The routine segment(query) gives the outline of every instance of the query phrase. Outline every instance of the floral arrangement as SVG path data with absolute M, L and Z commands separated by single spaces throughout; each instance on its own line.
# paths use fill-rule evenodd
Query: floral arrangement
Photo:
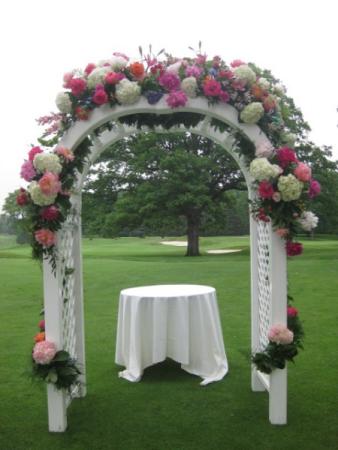
M 71 386 L 79 383 L 80 370 L 77 368 L 75 360 L 71 358 L 68 352 L 63 350 L 57 351 L 55 343 L 45 340 L 45 323 L 43 319 L 39 323 L 40 332 L 36 334 L 34 338 L 35 344 L 32 353 L 32 373 L 33 377 L 46 382 L 54 384 L 57 389 L 70 389 Z
M 298 310 L 292 306 L 288 306 L 287 311 L 287 326 L 277 323 L 270 327 L 268 334 L 269 343 L 263 351 L 255 353 L 252 357 L 252 361 L 258 370 L 264 373 L 270 374 L 275 368 L 284 369 L 287 361 L 293 362 L 294 358 L 298 353 L 298 349 L 303 348 L 302 341 L 304 334 L 302 325 L 298 315 Z

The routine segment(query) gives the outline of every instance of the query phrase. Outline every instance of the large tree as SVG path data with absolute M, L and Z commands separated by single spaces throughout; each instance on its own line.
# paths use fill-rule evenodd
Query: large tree
M 205 138 L 190 134 L 164 134 L 146 133 L 120 141 L 102 155 L 99 164 L 93 171 L 94 181 L 89 180 L 86 186 L 86 193 L 97 191 L 97 185 L 101 190 L 113 180 L 118 194 L 115 204 L 111 204 L 112 211 L 106 219 L 106 225 L 113 235 L 125 227 L 151 227 L 156 223 L 169 224 L 177 219 L 186 223 L 186 231 L 188 243 L 186 256 L 199 256 L 199 238 L 202 221 L 208 214 L 215 214 L 215 209 L 224 209 L 229 200 L 226 194 L 229 190 L 245 190 L 246 186 L 238 166 L 224 149 Z

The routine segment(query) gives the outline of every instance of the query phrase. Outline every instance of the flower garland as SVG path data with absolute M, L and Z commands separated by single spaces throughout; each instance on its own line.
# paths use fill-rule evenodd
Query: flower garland
M 90 139 L 86 139 L 73 151 L 58 144 L 63 135 L 75 122 L 88 120 L 92 110 L 106 104 L 112 107 L 135 104 L 143 96 L 153 106 L 163 97 L 174 113 L 169 116 L 159 116 L 155 114 L 137 114 L 121 118 L 121 122 L 152 127 L 162 124 L 166 129 L 178 124 L 195 125 L 203 119 L 203 115 L 174 111 L 188 104 L 190 99 L 203 96 L 210 103 L 229 104 L 238 110 L 238 121 L 249 124 L 257 124 L 269 138 L 272 147 L 264 145 L 256 148 L 237 130 L 238 152 L 247 160 L 257 196 L 251 203 L 251 211 L 256 220 L 271 222 L 275 230 L 285 241 L 287 256 L 295 256 L 302 253 L 302 244 L 294 241 L 299 227 L 309 232 L 317 225 L 318 219 L 307 207 L 307 202 L 319 194 L 321 185 L 312 178 L 311 167 L 299 161 L 293 148 L 298 138 L 303 138 L 290 111 L 290 101 L 283 86 L 267 71 L 263 71 L 254 65 L 236 59 L 227 65 L 218 55 L 209 60 L 200 48 L 193 58 L 175 58 L 162 51 L 155 55 L 150 51 L 146 56 L 140 48 L 140 58 L 133 61 L 123 53 L 113 53 L 112 57 L 95 64 L 90 62 L 83 70 L 77 69 L 63 75 L 64 89 L 56 96 L 56 104 L 59 112 L 39 118 L 37 122 L 47 128 L 38 140 L 40 145 L 31 148 L 21 168 L 21 177 L 30 184 L 25 188 L 20 188 L 16 202 L 21 206 L 32 240 L 33 257 L 40 259 L 47 256 L 55 270 L 56 266 L 56 233 L 61 227 L 71 209 L 70 196 L 72 192 L 76 170 L 81 173 L 91 145 Z M 286 359 L 293 353 L 288 346 L 293 345 L 271 340 L 263 355 L 277 362 L 274 367 L 280 367 L 282 357 L 275 358 L 282 348 L 290 351 Z M 214 119 L 211 124 L 222 131 L 228 126 Z M 113 125 L 108 123 L 97 129 L 96 134 Z M 258 352 L 253 360 L 258 364 Z M 46 147 L 53 147 L 52 151 L 47 152 Z M 296 110 L 297 119 L 302 114 Z
M 45 339 L 45 323 L 43 319 L 39 323 L 40 332 L 34 337 L 35 343 L 32 353 L 32 374 L 33 378 L 54 384 L 57 389 L 69 389 L 75 384 L 79 384 L 79 376 L 81 373 L 76 365 L 76 361 L 72 358 L 67 351 L 62 350 L 58 351 L 55 344 Z

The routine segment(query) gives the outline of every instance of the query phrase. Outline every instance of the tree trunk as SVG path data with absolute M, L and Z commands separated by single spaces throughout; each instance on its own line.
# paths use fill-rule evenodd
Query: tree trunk
M 191 214 L 187 215 L 187 240 L 188 242 L 186 255 L 184 256 L 200 256 L 199 249 L 199 215 L 197 214 Z

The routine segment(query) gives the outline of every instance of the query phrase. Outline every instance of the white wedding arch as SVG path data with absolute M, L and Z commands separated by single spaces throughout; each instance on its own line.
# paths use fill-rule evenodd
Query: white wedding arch
M 163 98 L 154 105 L 149 104 L 143 96 L 137 102 L 131 105 L 100 106 L 91 112 L 89 120 L 77 121 L 66 131 L 58 144 L 74 151 L 86 139 L 91 142 L 90 153 L 82 173 L 77 173 L 71 197 L 72 210 L 58 232 L 56 247 L 57 252 L 56 269 L 52 267 L 51 260 L 45 257 L 43 263 L 45 321 L 46 325 L 46 339 L 56 344 L 57 348 L 66 350 L 77 360 L 81 368 L 80 385 L 76 385 L 70 394 L 65 390 L 57 390 L 52 382 L 47 386 L 49 426 L 49 431 L 62 432 L 67 428 L 67 408 L 72 400 L 86 395 L 86 379 L 82 267 L 81 234 L 81 189 L 89 168 L 107 147 L 129 135 L 148 130 L 125 125 L 119 120 L 123 117 L 138 114 L 168 115 L 174 113 Z M 251 249 L 251 346 L 253 352 L 262 351 L 268 344 L 268 328 L 275 323 L 287 325 L 287 291 L 285 242 L 272 229 L 271 222 L 257 221 L 250 217 Z M 252 187 L 252 179 L 245 160 L 238 151 L 238 142 L 235 137 L 239 132 L 252 142 L 257 148 L 262 144 L 270 144 L 268 139 L 258 126 L 238 122 L 238 110 L 227 104 L 210 104 L 206 98 L 190 98 L 187 105 L 179 108 L 180 113 L 196 113 L 204 117 L 196 127 L 176 126 L 167 131 L 186 131 L 206 137 L 223 147 L 237 162 L 245 178 L 250 199 L 254 198 L 255 192 Z M 269 419 L 272 424 L 285 424 L 287 420 L 287 369 L 276 369 L 269 375 L 259 372 L 253 365 L 252 369 L 251 386 L 253 391 L 267 391 L 269 395 Z M 215 129 L 212 124 L 213 118 L 224 123 L 230 131 L 221 132 Z M 109 122 L 111 129 L 103 131 L 98 138 L 95 130 Z M 164 132 L 162 127 L 155 127 L 155 131 Z

